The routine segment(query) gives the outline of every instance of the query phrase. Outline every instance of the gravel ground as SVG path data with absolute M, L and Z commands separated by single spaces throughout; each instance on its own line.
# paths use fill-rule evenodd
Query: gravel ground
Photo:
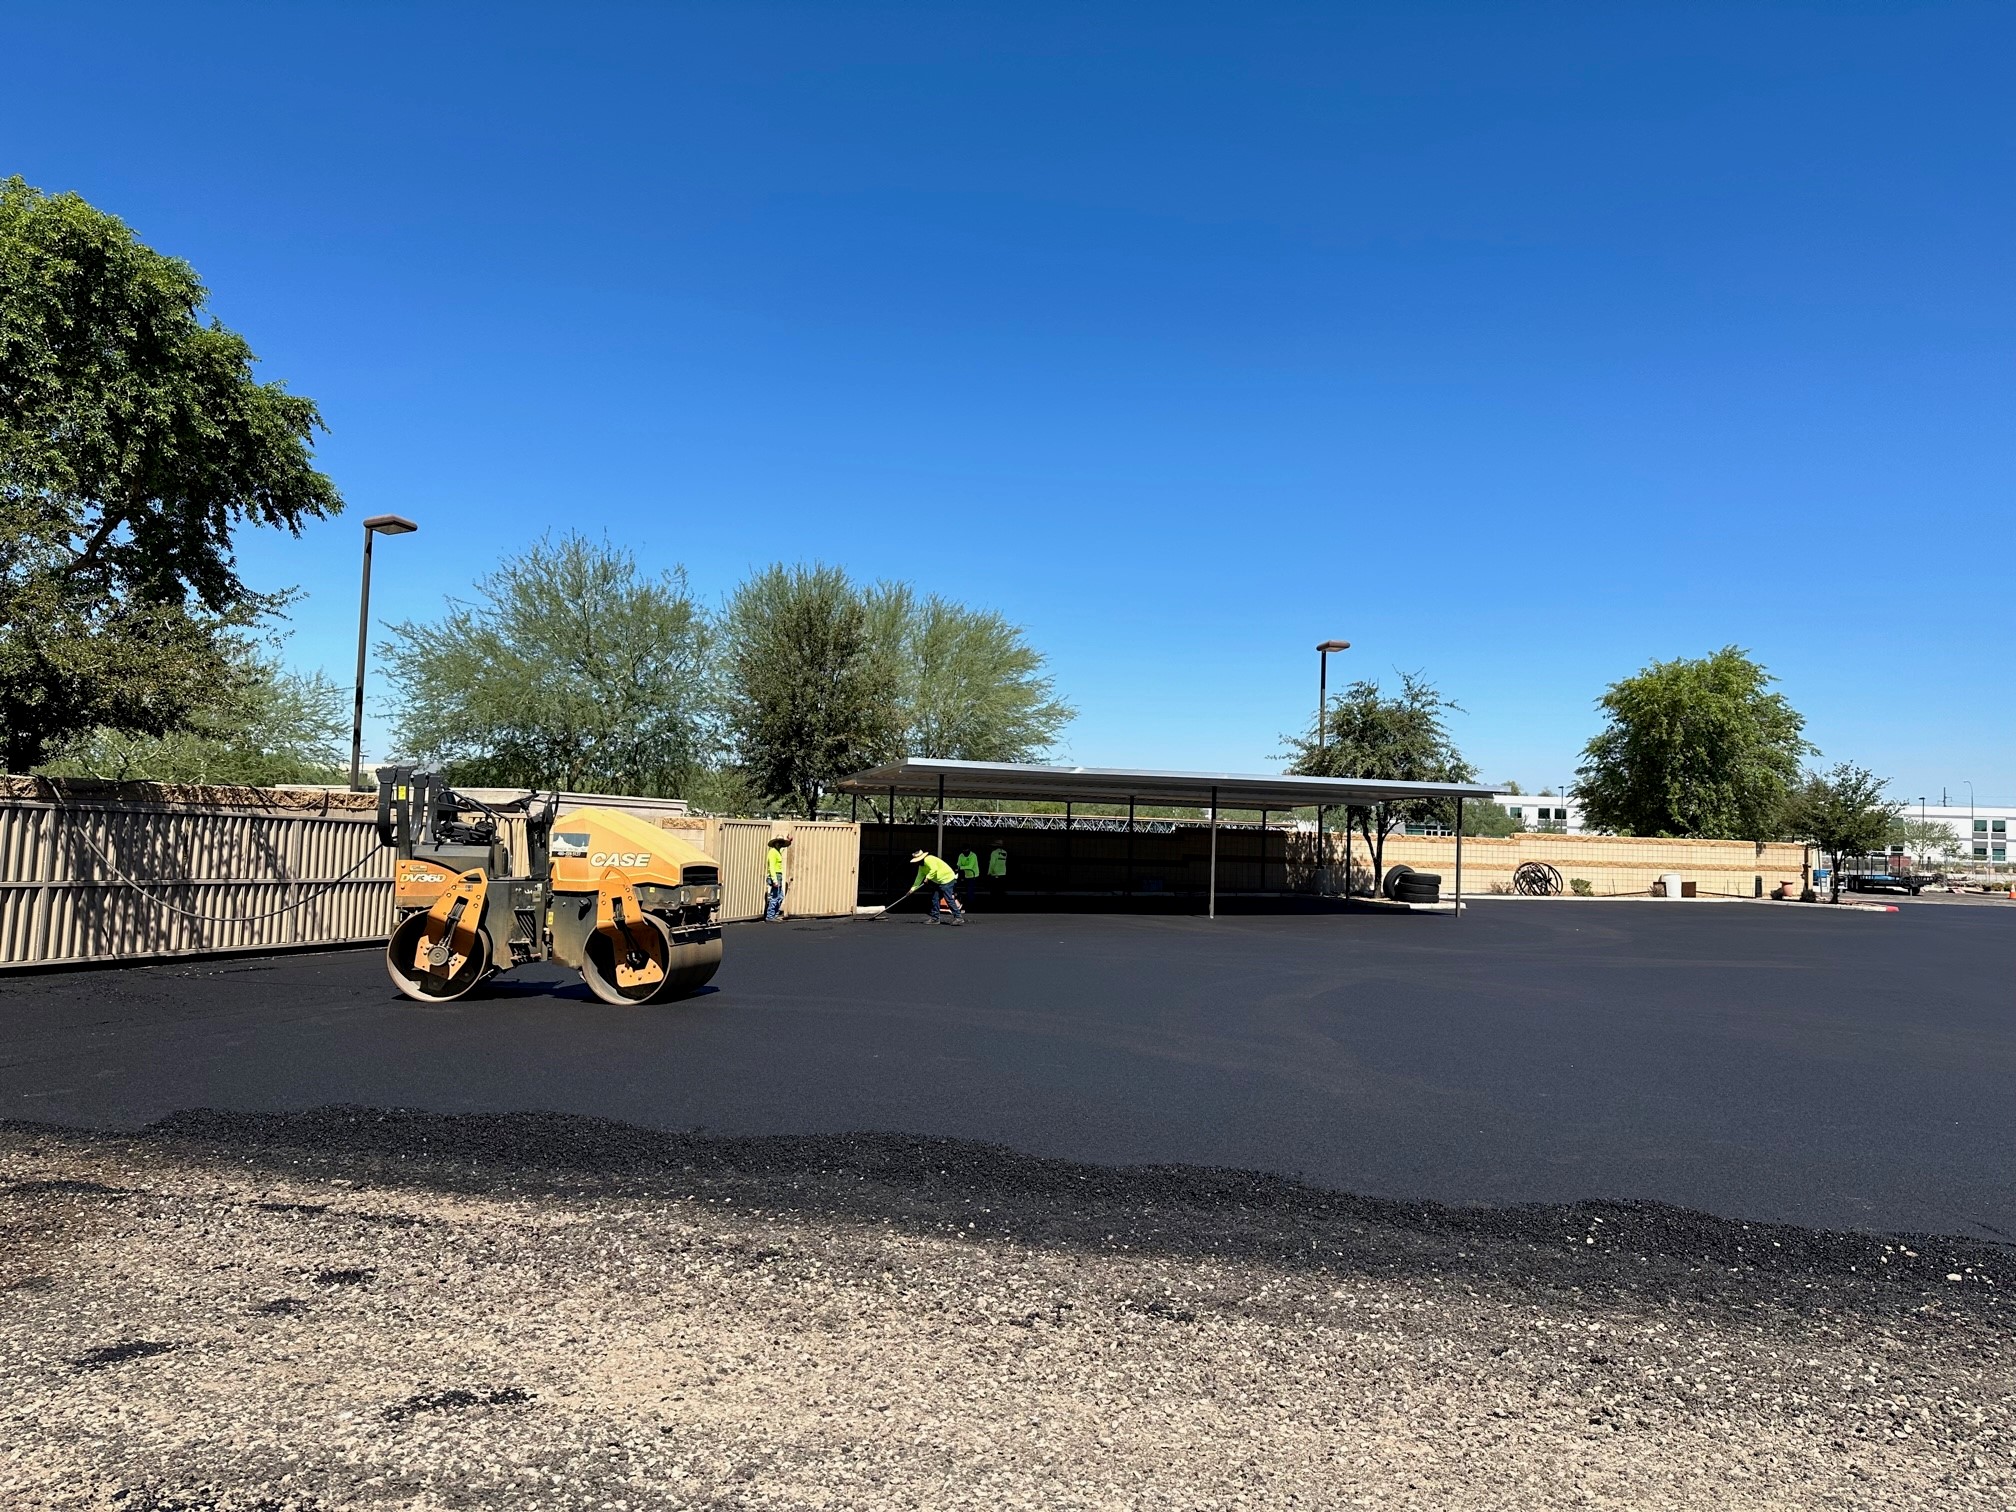
M 1653 1204 L 1461 1209 L 1354 1199 L 1248 1173 L 1180 1168 L 1105 1169 L 1030 1159 L 994 1147 L 886 1136 L 722 1140 L 554 1115 L 467 1117 L 330 1109 L 299 1115 L 182 1114 L 132 1136 L 0 1124 L 0 1507 L 155 1512 L 360 1508 L 1057 1508 L 2016 1507 L 2009 1249 L 1958 1241 L 1840 1234 L 1728 1222 Z

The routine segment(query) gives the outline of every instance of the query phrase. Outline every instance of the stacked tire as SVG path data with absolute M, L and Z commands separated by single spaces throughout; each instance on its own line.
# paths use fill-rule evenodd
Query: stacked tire
M 1419 872 L 1403 864 L 1392 867 L 1387 873 L 1382 886 L 1383 893 L 1391 901 L 1412 904 L 1433 904 L 1439 902 L 1441 875 Z

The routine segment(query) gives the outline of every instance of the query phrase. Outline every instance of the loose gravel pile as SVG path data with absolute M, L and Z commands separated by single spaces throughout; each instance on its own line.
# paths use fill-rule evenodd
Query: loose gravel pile
M 0 1507 L 150 1512 L 311 1512 L 341 1508 L 1718 1508 L 2016 1507 L 2009 1250 L 1960 1241 L 1841 1235 L 1722 1221 L 1658 1206 L 1605 1204 L 1486 1211 L 1358 1200 L 1242 1172 L 1078 1167 L 968 1144 L 879 1136 L 731 1140 L 544 1115 L 461 1117 L 332 1109 L 296 1116 L 184 1114 L 132 1136 L 0 1124 Z

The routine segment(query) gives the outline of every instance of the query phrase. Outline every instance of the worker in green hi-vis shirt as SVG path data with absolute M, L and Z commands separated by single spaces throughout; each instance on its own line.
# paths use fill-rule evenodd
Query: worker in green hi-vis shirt
M 987 859 L 986 870 L 988 895 L 991 905 L 1005 900 L 1007 884 L 1008 852 L 998 836 Z
M 785 852 L 792 842 L 788 837 L 776 837 L 768 842 L 766 857 L 766 889 L 764 922 L 781 921 L 786 891 L 786 873 Z
M 954 868 L 941 858 L 920 849 L 911 856 L 911 862 L 919 864 L 912 892 L 929 887 L 926 922 L 939 922 L 938 914 L 941 906 L 949 912 L 948 923 L 963 924 L 965 915 L 952 886 L 958 874 Z
M 981 872 L 981 862 L 975 846 L 969 843 L 953 860 L 959 875 L 957 890 L 962 904 L 970 908 L 974 900 L 974 895 Z

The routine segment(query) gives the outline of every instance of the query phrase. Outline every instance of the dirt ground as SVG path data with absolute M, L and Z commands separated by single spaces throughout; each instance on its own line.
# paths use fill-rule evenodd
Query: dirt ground
M 1717 1508 L 2016 1508 L 2009 1249 L 1739 1224 L 1647 1204 L 1454 1210 L 1341 1197 L 1265 1176 L 1181 1168 L 1114 1170 L 1027 1159 L 993 1147 L 882 1136 L 726 1140 L 553 1115 L 450 1117 L 337 1109 L 292 1116 L 182 1114 L 136 1137 L 0 1124 L 0 1507 L 156 1512 L 363 1508 Z

